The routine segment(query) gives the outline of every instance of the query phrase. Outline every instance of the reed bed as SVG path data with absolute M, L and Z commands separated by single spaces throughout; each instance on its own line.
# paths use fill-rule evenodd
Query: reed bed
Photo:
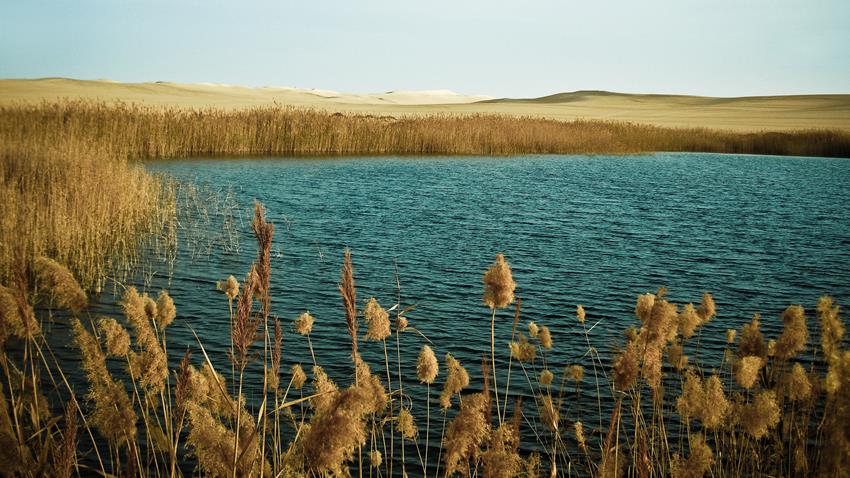
M 633 322 L 614 351 L 600 353 L 589 339 L 594 317 L 579 304 L 570 325 L 585 339 L 592 367 L 556 362 L 552 351 L 561 345 L 548 324 L 525 321 L 507 256 L 499 255 L 483 274 L 482 295 L 468 299 L 482 302 L 481 327 L 487 327 L 487 319 L 513 322 L 511 337 L 492 335 L 480 365 L 459 362 L 451 353 L 452 344 L 429 343 L 428 325 L 408 318 L 409 307 L 357 296 L 357 272 L 347 250 L 341 260 L 339 320 L 333 325 L 304 313 L 290 323 L 276 316 L 269 291 L 275 276 L 269 257 L 275 230 L 257 203 L 253 221 L 258 253 L 241 282 L 232 276 L 221 282 L 222 310 L 229 311 L 231 343 L 226 362 L 214 363 L 199 337 L 189 351 L 168 349 L 169 330 L 185 326 L 166 291 L 151 296 L 128 287 L 122 298 L 123 317 L 92 317 L 86 310 L 83 291 L 63 265 L 44 258 L 0 289 L 0 364 L 3 370 L 0 406 L 0 472 L 10 475 L 201 476 L 647 476 L 845 476 L 850 462 L 850 358 L 839 306 L 825 296 L 810 310 L 791 304 L 778 319 L 756 317 L 725 333 L 726 349 L 709 365 L 688 359 L 700 346 L 703 328 L 719 313 L 709 292 L 693 303 L 675 304 L 665 289 L 637 295 Z M 43 318 L 32 310 L 65 309 L 88 383 L 68 383 L 51 349 Z M 350 333 L 348 376 L 329 377 L 311 346 L 329 326 Z M 293 362 L 280 347 L 284 327 L 302 336 L 313 363 Z M 243 392 L 248 369 L 255 368 L 262 392 L 250 399 Z M 383 349 L 383 363 L 366 363 L 359 351 L 374 344 Z M 762 333 L 762 320 L 781 320 L 782 332 L 772 338 Z M 418 349 L 399 348 L 399 337 L 407 333 L 422 340 Z M 426 396 L 407 394 L 416 381 L 428 385 Z M 417 364 L 415 376 L 402 376 L 401 362 Z
M 41 144 L 67 139 L 97 145 L 99 150 L 118 158 L 160 158 L 202 155 L 283 154 L 439 154 L 492 155 L 563 153 L 616 154 L 668 151 L 764 154 L 842 157 L 850 157 L 850 133 L 825 130 L 744 133 L 698 128 L 668 128 L 630 123 L 595 121 L 561 121 L 536 118 L 493 115 L 411 115 L 400 117 L 331 113 L 322 110 L 298 109 L 279 105 L 239 110 L 173 108 L 77 101 L 0 106 L 0 139 Z

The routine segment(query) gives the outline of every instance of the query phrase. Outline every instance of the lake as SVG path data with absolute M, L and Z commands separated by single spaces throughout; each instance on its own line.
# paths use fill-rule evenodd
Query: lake
M 822 294 L 831 294 L 842 306 L 850 303 L 850 161 L 818 158 L 661 153 L 633 156 L 403 157 L 194 159 L 147 162 L 146 168 L 198 186 L 194 193 L 184 195 L 182 243 L 170 283 L 162 269 L 150 275 L 153 293 L 166 286 L 177 304 L 178 320 L 169 331 L 169 349 L 176 361 L 187 345 L 196 345 L 187 325 L 197 330 L 214 361 L 224 364 L 229 339 L 227 300 L 214 284 L 232 274 L 242 281 L 257 251 L 250 229 L 251 201 L 261 200 L 276 227 L 272 260 L 273 313 L 285 320 L 283 371 L 295 362 L 311 363 L 306 341 L 292 331 L 291 321 L 307 309 L 317 318 L 312 337 L 317 361 L 343 385 L 350 378 L 349 339 L 337 286 L 344 248 L 351 248 L 360 306 L 372 295 L 388 309 L 399 295 L 402 307 L 416 306 L 408 315 L 411 325 L 428 338 L 440 360 L 449 351 L 463 362 L 472 376 L 471 390 L 481 390 L 481 354 L 489 354 L 489 311 L 482 303 L 482 274 L 500 251 L 512 265 L 524 318 L 551 327 L 555 348 L 545 356 L 559 383 L 564 365 L 585 365 L 584 400 L 572 405 L 565 417 L 589 416 L 586 427 L 593 429 L 597 419 L 593 372 L 582 328 L 574 317 L 577 303 L 585 306 L 590 340 L 606 361 L 623 341 L 623 329 L 637 323 L 634 314 L 635 296 L 666 285 L 671 302 L 698 303 L 704 290 L 713 292 L 719 313 L 700 333 L 700 349 L 690 357 L 710 368 L 720 364 L 727 328 L 740 328 L 755 312 L 762 313 L 765 335 L 775 337 L 781 328 L 780 314 L 790 303 L 805 305 L 815 337 L 814 305 Z M 406 393 L 412 396 L 421 431 L 424 388 L 415 383 L 415 359 L 425 339 L 415 333 L 403 333 L 400 346 Z M 496 315 L 497 362 L 504 373 L 513 319 L 512 308 Z M 361 342 L 361 351 L 374 370 L 383 370 L 383 346 Z M 438 420 L 431 425 L 432 448 L 439 436 Z M 524 380 L 515 375 L 511 386 L 522 393 Z M 250 397 L 258 391 L 256 381 L 246 388 Z

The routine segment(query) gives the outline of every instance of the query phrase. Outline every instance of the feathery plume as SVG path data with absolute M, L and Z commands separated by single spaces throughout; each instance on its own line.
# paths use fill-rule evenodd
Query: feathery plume
M 539 379 L 539 383 L 544 386 L 550 386 L 554 378 L 554 374 L 550 371 L 548 369 L 544 369 L 540 374 Z
M 580 449 L 586 453 L 587 451 L 586 441 L 583 429 L 583 425 L 581 421 L 576 421 L 574 424 L 574 431 L 576 439 Z
M 231 334 L 234 350 L 232 360 L 241 370 L 247 365 L 250 354 L 250 349 L 257 338 L 257 329 L 260 323 L 260 318 L 254 317 L 253 310 L 254 296 L 260 286 L 260 279 L 257 272 L 256 265 L 253 265 L 247 275 L 244 284 L 243 291 L 238 300 L 235 320 L 232 325 Z
M 531 321 L 528 324 L 528 328 L 529 336 L 533 338 L 539 337 L 538 336 L 539 332 L 539 328 L 537 324 L 535 322 Z
M 839 317 L 840 310 L 838 305 L 835 305 L 833 299 L 829 296 L 824 296 L 820 298 L 816 308 L 820 321 L 822 346 L 824 354 L 830 364 L 836 360 L 845 331 L 845 327 Z
M 106 366 L 105 357 L 95 337 L 85 329 L 79 320 L 73 318 L 72 323 L 75 343 L 81 351 L 83 369 L 90 383 L 90 388 L 87 399 L 94 403 L 94 409 L 89 416 L 88 421 L 95 428 L 108 440 L 117 446 L 128 442 L 132 443 L 135 439 L 137 418 L 130 399 L 122 383 L 114 381 Z
M 654 307 L 656 296 L 650 293 L 638 295 L 635 311 L 636 317 L 643 323 L 648 322 Z
M 71 272 L 65 267 L 54 260 L 44 257 L 39 257 L 35 260 L 34 267 L 37 280 L 40 286 L 50 291 L 58 306 L 77 314 L 87 305 L 87 296 Z
M 551 395 L 540 395 L 538 398 L 540 409 L 539 413 L 541 421 L 548 429 L 554 433 L 557 433 L 560 416 L 558 409 L 553 403 Z
M 576 310 L 576 315 L 578 319 L 579 323 L 583 324 L 585 323 L 586 315 L 584 307 L 580 304 L 578 304 Z
M 357 334 L 356 290 L 350 251 L 347 248 L 344 252 L 344 258 L 343 265 L 341 269 L 341 279 L 338 287 L 341 294 L 346 316 L 347 327 L 352 340 L 352 360 L 355 360 L 358 355 Z
M 343 464 L 352 459 L 357 448 L 365 444 L 367 435 L 364 417 L 371 412 L 369 394 L 365 387 L 353 385 L 332 397 L 325 408 L 312 417 L 303 437 L 303 448 L 307 467 L 312 473 L 319 474 L 330 473 L 336 476 L 343 475 Z
M 388 312 L 382 307 L 373 296 L 368 302 L 364 310 L 364 317 L 367 324 L 367 332 L 365 336 L 366 340 L 382 341 L 391 335 L 389 316 Z
M 510 266 L 502 253 L 498 253 L 494 262 L 486 272 L 483 277 L 484 288 L 483 301 L 487 306 L 493 309 L 498 308 L 503 308 L 515 301 L 514 293 L 516 285 L 512 277 L 512 272 Z
M 704 427 L 711 429 L 718 428 L 723 424 L 730 410 L 731 406 L 725 395 L 721 381 L 718 375 L 714 374 L 706 380 L 700 417 Z
M 156 320 L 159 330 L 163 331 L 172 323 L 176 316 L 176 309 L 173 300 L 168 293 L 169 292 L 163 290 L 160 293 L 156 304 L 157 308 Z
M 518 338 L 519 342 L 512 342 L 509 344 L 511 355 L 513 358 L 521 362 L 528 363 L 533 362 L 535 359 L 537 350 L 535 345 L 530 343 L 524 335 L 520 333 Z
M 716 307 L 715 302 L 712 295 L 708 292 L 704 292 L 701 302 L 697 310 L 697 314 L 698 314 L 703 324 L 707 322 L 716 315 Z
M 98 328 L 106 343 L 106 351 L 109 356 L 118 357 L 124 357 L 128 356 L 130 349 L 130 337 L 126 329 L 122 326 L 114 319 L 106 317 L 102 317 L 97 322 Z
M 776 343 L 775 350 L 775 354 L 779 359 L 787 360 L 793 357 L 798 353 L 804 350 L 808 339 L 808 331 L 804 309 L 798 305 L 791 305 L 782 313 L 782 320 L 784 324 L 784 328 L 782 333 Z
M 301 335 L 307 335 L 311 333 L 315 319 L 308 311 L 304 311 L 294 322 L 294 327 L 297 333 Z
M 168 372 L 167 360 L 152 325 L 152 321 L 156 315 L 156 303 L 146 295 L 139 295 L 135 287 L 130 287 L 124 294 L 122 304 L 126 317 L 134 329 L 136 342 L 141 353 L 130 353 L 131 373 L 134 377 L 140 377 L 141 384 L 148 392 L 159 393 L 164 387 Z
M 553 343 L 550 331 L 547 326 L 543 325 L 544 326 L 540 326 L 539 335 L 541 346 L 545 349 L 550 349 L 553 347 Z
M 24 298 L 22 293 L 16 293 L 11 289 L 4 286 L 0 285 L 0 327 L 0 338 L 1 336 L 0 345 L 2 345 L 7 335 L 15 336 L 21 338 L 26 338 L 33 337 L 41 333 L 41 329 L 39 323 L 36 319 L 32 308 Z
M 449 424 L 447 428 L 444 443 L 444 459 L 447 477 L 458 471 L 465 469 L 464 463 L 477 451 L 488 435 L 490 427 L 486 420 L 486 411 L 488 404 L 488 398 L 479 393 L 465 397 L 456 416 Z
M 733 344 L 735 341 L 736 336 L 737 332 L 735 329 L 727 329 L 726 334 L 726 338 L 727 344 Z
M 668 360 L 671 366 L 675 367 L 676 369 L 680 371 L 687 367 L 688 361 L 688 356 L 684 354 L 684 350 L 682 345 L 678 343 L 668 346 L 667 352 Z
M 752 403 L 745 404 L 740 406 L 738 412 L 738 419 L 739 423 L 749 435 L 758 440 L 769 432 L 768 431 L 776 426 L 780 420 L 781 411 L 777 403 L 775 391 L 767 390 L 759 393 L 755 396 Z
M 258 244 L 258 254 L 256 262 L 256 270 L 259 281 L 258 281 L 256 293 L 262 304 L 263 317 L 268 317 L 270 310 L 271 291 L 270 290 L 270 276 L 271 272 L 270 255 L 272 240 L 274 233 L 274 225 L 266 222 L 265 217 L 265 209 L 260 202 L 255 201 L 254 205 L 255 212 L 252 224 L 252 228 L 255 234 Z
M 412 440 L 418 435 L 418 429 L 414 421 L 412 414 L 406 409 L 402 409 L 397 418 L 398 422 L 397 425 L 397 429 L 404 438 Z
M 708 470 L 713 462 L 713 453 L 710 447 L 706 444 L 705 439 L 701 434 L 696 434 L 690 437 L 689 448 L 689 455 L 688 459 L 683 461 L 680 455 L 676 454 L 671 465 L 671 473 L 674 478 L 702 478 Z
M 625 390 L 633 386 L 637 379 L 640 370 L 639 347 L 636 340 L 627 342 L 625 350 L 618 355 L 614 362 L 614 382 L 617 389 L 621 390 Z
M 764 360 L 760 357 L 756 356 L 746 356 L 741 359 L 737 365 L 737 368 L 735 376 L 737 383 L 742 387 L 746 389 L 752 388 L 758 378 L 759 371 L 764 364 Z
M 221 291 L 222 289 L 230 301 L 234 300 L 238 296 L 239 292 L 239 284 L 237 279 L 231 274 L 224 282 L 219 282 L 218 287 Z
M 738 357 L 751 356 L 756 356 L 764 358 L 768 357 L 767 350 L 763 336 L 760 330 L 760 314 L 754 314 L 750 324 L 744 325 L 741 331 L 738 347 Z
M 487 450 L 482 453 L 480 458 L 483 466 L 483 476 L 494 478 L 512 478 L 519 475 L 523 462 L 517 451 L 519 439 L 517 431 L 512 424 L 504 424 L 492 432 Z
M 812 389 L 812 385 L 804 369 L 799 363 L 796 362 L 785 378 L 784 383 L 786 389 L 786 393 L 789 399 L 793 401 L 799 401 L 808 399 L 811 395 Z
M 454 395 L 458 394 L 469 385 L 469 376 L 466 370 L 459 361 L 454 358 L 450 353 L 447 353 L 445 358 L 446 364 L 447 376 L 443 391 L 440 396 L 440 404 L 443 409 L 447 409 L 451 407 L 451 400 Z
M 335 396 L 339 394 L 337 385 L 330 379 L 321 366 L 314 366 L 312 370 L 313 372 L 313 382 L 314 394 L 318 395 L 310 399 L 310 403 L 316 414 L 324 413 L 334 400 Z
M 274 337 L 271 352 L 271 364 L 269 380 L 269 385 L 270 389 L 275 390 L 280 386 L 280 368 L 282 349 L 282 328 L 279 318 L 275 316 L 273 319 L 273 325 Z
M 580 365 L 571 365 L 569 368 L 569 375 L 570 379 L 577 383 L 576 384 L 580 383 L 583 379 L 584 373 L 584 367 Z
M 306 374 L 300 364 L 295 364 L 291 366 L 292 381 L 292 385 L 296 390 L 300 390 L 306 382 L 307 380 Z
M 417 362 L 417 376 L 421 383 L 432 384 L 437 376 L 439 367 L 437 358 L 430 346 L 424 345 L 419 355 Z
M 678 332 L 686 339 L 692 337 L 697 327 L 703 322 L 692 304 L 689 303 L 684 306 L 682 310 L 678 315 Z
M 381 452 L 378 450 L 371 450 L 370 453 L 370 466 L 373 468 L 380 468 L 383 462 Z
M 58 449 L 54 458 L 54 476 L 64 478 L 69 478 L 72 476 L 73 466 L 75 461 L 77 445 L 77 424 L 76 420 L 77 404 L 75 397 L 72 395 L 66 407 L 64 417 L 64 429 L 62 435 L 62 441 Z

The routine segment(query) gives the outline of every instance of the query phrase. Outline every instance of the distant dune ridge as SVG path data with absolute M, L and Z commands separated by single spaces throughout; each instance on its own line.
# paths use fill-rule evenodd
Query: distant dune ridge
M 629 94 L 600 91 L 582 91 L 556 94 L 530 99 L 495 98 L 479 95 L 465 95 L 446 90 L 402 91 L 368 94 L 354 94 L 332 91 L 278 86 L 250 87 L 207 83 L 185 84 L 165 82 L 141 83 L 123 83 L 106 80 L 80 80 L 60 78 L 0 80 L 0 104 L 23 102 L 29 103 L 63 98 L 138 103 L 153 106 L 236 109 L 275 104 L 322 109 L 333 112 L 402 116 L 428 114 L 497 114 L 568 120 L 585 119 L 635 122 L 667 127 L 700 127 L 740 131 L 783 131 L 809 129 L 826 129 L 850 131 L 850 94 L 805 95 L 722 98 L 678 95 Z

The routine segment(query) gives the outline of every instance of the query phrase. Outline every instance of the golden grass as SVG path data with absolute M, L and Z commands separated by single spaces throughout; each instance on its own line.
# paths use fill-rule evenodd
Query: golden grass
M 96 472 L 109 475 L 176 476 L 198 472 L 219 476 L 327 476 L 354 473 L 371 463 L 372 472 L 406 474 L 416 460 L 427 471 L 420 445 L 428 442 L 431 416 L 416 424 L 431 398 L 405 394 L 404 382 L 436 382 L 438 365 L 432 348 L 451 349 L 451 344 L 426 344 L 427 322 L 394 330 L 421 338 L 421 352 L 410 348 L 392 359 L 385 352 L 387 383 L 353 349 L 355 369 L 337 385 L 320 366 L 314 366 L 312 385 L 298 362 L 281 375 L 280 364 L 288 359 L 269 339 L 271 327 L 278 338 L 281 324 L 264 309 L 252 312 L 253 302 L 265 303 L 260 290 L 270 290 L 256 271 L 270 265 L 260 253 L 241 292 L 223 296 L 222 303 L 238 300 L 235 331 L 229 354 L 240 370 L 212 362 L 199 339 L 200 362 L 186 352 L 171 383 L 157 364 L 167 348 L 167 325 L 181 327 L 168 294 L 161 294 L 158 302 L 129 288 L 124 296 L 124 319 L 100 318 L 97 326 L 84 324 L 87 311 L 75 311 L 73 302 L 54 301 L 69 311 L 88 384 L 87 402 L 77 405 L 70 383 L 54 389 L 41 382 L 48 377 L 64 376 L 50 349 L 50 341 L 41 327 L 6 338 L 23 346 L 3 350 L 0 395 L 0 439 L 3 443 L 0 472 L 26 474 L 54 473 L 63 476 Z M 602 359 L 581 322 L 573 324 L 585 338 L 597 389 L 583 385 L 583 367 L 554 362 L 546 345 L 549 325 L 529 324 L 537 333 L 519 341 L 541 353 L 527 354 L 516 366 L 528 383 L 498 388 L 485 357 L 480 375 L 472 377 L 450 353 L 446 354 L 438 464 L 434 476 L 572 476 L 841 476 L 850 464 L 850 406 L 850 351 L 846 350 L 840 310 L 828 296 L 817 304 L 821 343 L 810 343 L 806 310 L 796 304 L 781 315 L 786 329 L 776 338 L 776 354 L 768 354 L 757 318 L 743 325 L 737 350 L 731 340 L 709 373 L 693 361 L 680 368 L 661 366 L 659 358 L 675 346 L 688 353 L 700 347 L 676 326 L 684 321 L 690 335 L 693 310 L 672 302 L 664 290 L 638 296 L 635 309 L 637 328 L 630 329 L 616 359 Z M 50 299 L 50 294 L 31 294 L 12 283 L 5 291 L 17 305 L 2 308 L 0 330 L 5 330 L 21 308 L 31 311 Z M 379 342 L 385 343 L 386 311 L 370 299 L 368 307 L 337 327 L 352 328 L 350 321 L 382 322 Z M 266 377 L 259 398 L 242 395 L 243 370 L 248 363 Z M 343 259 L 341 295 L 352 298 L 356 292 L 349 252 Z M 706 293 L 696 309 L 700 328 L 717 313 L 713 297 Z M 584 414 L 607 397 L 615 399 L 609 419 L 600 414 L 598 426 Z M 389 360 L 417 361 L 417 376 L 391 375 Z M 325 325 L 302 318 L 296 322 L 304 336 L 321 334 Z M 268 247 L 271 227 L 258 220 L 259 252 Z M 54 282 L 41 285 L 56 294 L 68 290 L 70 284 Z M 500 337 L 498 358 L 506 359 L 508 337 Z M 394 451 L 390 438 L 398 434 L 402 445 Z M 130 340 L 121 323 L 132 325 L 135 332 Z M 564 370 L 559 386 L 551 370 Z M 418 450 L 405 462 L 404 447 Z M 561 329 L 556 346 L 571 335 Z M 54 265 L 54 276 L 65 276 L 61 265 Z M 514 405 L 513 419 L 505 419 L 510 402 Z M 493 397 L 503 392 L 504 408 Z M 819 367 L 808 352 L 826 362 Z M 259 327 L 266 334 L 263 341 L 254 331 Z M 530 434 L 536 443 L 521 444 Z M 288 396 L 298 389 L 301 399 Z M 193 472 L 190 456 L 198 459 Z
M 501 115 L 448 115 L 434 114 L 399 117 L 330 113 L 320 110 L 275 106 L 238 110 L 224 110 L 211 108 L 192 109 L 74 101 L 0 106 L 0 138 L 28 145 L 70 141 L 74 143 L 96 145 L 98 150 L 115 157 L 156 158 L 204 155 L 283 154 L 444 154 L 493 155 L 563 153 L 617 154 L 670 151 L 826 156 L 850 157 L 850 133 L 826 130 L 786 132 L 738 133 L 723 130 L 667 128 L 633 123 L 596 121 L 564 121 Z M 79 152 L 65 151 L 73 156 Z
M 130 271 L 141 246 L 139 239 L 147 233 L 157 233 L 156 241 L 173 242 L 174 194 L 162 180 L 153 177 L 140 167 L 129 163 L 125 154 L 106 148 L 102 142 L 87 134 L 89 126 L 83 122 L 66 122 L 62 116 L 24 115 L 2 109 L 0 113 L 0 194 L 4 199 L 4 208 L 0 218 L 0 279 L 5 281 L 12 277 L 15 268 L 26 267 L 37 257 L 45 256 L 66 265 L 87 289 L 101 289 L 107 276 L 121 276 Z M 27 264 L 17 264 L 16 259 L 24 259 Z

